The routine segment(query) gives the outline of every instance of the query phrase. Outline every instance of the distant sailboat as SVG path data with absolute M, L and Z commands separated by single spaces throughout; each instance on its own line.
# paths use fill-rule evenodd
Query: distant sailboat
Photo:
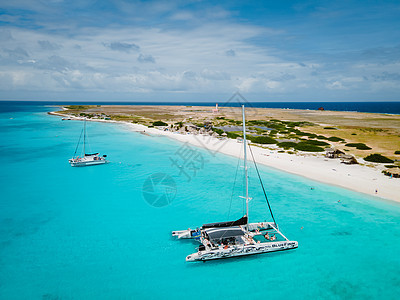
M 83 128 L 77 144 L 73 158 L 69 159 L 69 162 L 72 167 L 81 167 L 95 165 L 104 164 L 109 162 L 106 159 L 107 155 L 100 156 L 99 153 L 95 153 L 89 154 L 86 153 L 86 142 L 87 138 L 86 131 L 86 118 L 84 121 L 84 128 Z M 82 157 L 76 156 L 76 155 L 80 142 L 82 135 L 83 132 L 83 152 L 81 156 Z
M 298 247 L 298 241 L 291 241 L 281 233 L 276 223 L 263 186 L 262 187 L 271 215 L 273 222 L 261 222 L 249 223 L 249 202 L 251 199 L 248 192 L 248 183 L 247 146 L 251 150 L 250 146 L 246 144 L 245 113 L 244 106 L 242 106 L 243 114 L 243 134 L 244 156 L 244 167 L 246 187 L 246 196 L 244 198 L 246 202 L 246 214 L 241 218 L 235 221 L 221 222 L 216 223 L 204 224 L 199 228 L 176 231 L 172 231 L 172 235 L 180 239 L 194 239 L 201 243 L 196 252 L 187 256 L 185 260 L 189 262 L 196 261 L 202 261 L 265 253 L 294 249 Z M 258 168 L 254 161 L 255 166 L 261 183 L 261 178 L 258 172 Z

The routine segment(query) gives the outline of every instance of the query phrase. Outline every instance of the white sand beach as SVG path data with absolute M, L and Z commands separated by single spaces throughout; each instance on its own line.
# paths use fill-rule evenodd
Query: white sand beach
M 311 154 L 306 152 L 299 154 L 278 153 L 278 150 L 268 149 L 253 146 L 252 148 L 255 159 L 258 163 L 287 172 L 325 183 L 334 185 L 373 196 L 390 200 L 400 202 L 400 179 L 387 177 L 381 173 L 382 168 L 377 164 L 373 167 L 358 165 L 348 165 L 341 163 L 339 159 L 328 159 L 322 154 Z M 226 139 L 222 140 L 208 136 L 187 134 L 187 135 L 169 132 L 147 127 L 142 125 L 128 124 L 135 131 L 142 131 L 154 135 L 163 135 L 173 139 L 199 147 L 203 147 L 212 152 L 218 152 L 236 157 L 240 155 L 243 144 L 231 139 Z
M 325 158 L 324 154 L 319 154 L 303 152 L 295 154 L 279 153 L 277 149 L 269 149 L 253 146 L 252 148 L 256 161 L 261 164 L 314 180 L 370 195 L 379 198 L 400 202 L 400 178 L 391 178 L 382 174 L 382 167 L 378 164 L 368 163 L 368 166 L 364 165 L 350 165 L 342 164 L 339 159 L 331 159 Z M 218 152 L 236 157 L 239 157 L 243 144 L 231 139 L 221 139 L 203 135 L 183 134 L 175 133 L 147 127 L 142 125 L 119 121 L 101 120 L 89 120 L 93 121 L 111 123 L 121 123 L 130 127 L 133 131 L 144 132 L 153 136 L 165 136 L 195 146 L 204 148 L 212 152 Z M 65 117 L 69 116 L 58 113 L 51 113 L 51 114 Z

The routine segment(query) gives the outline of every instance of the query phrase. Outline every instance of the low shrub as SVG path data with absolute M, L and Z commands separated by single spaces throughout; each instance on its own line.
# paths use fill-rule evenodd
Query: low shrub
M 224 132 L 222 129 L 214 128 L 212 130 L 220 135 L 222 135 Z
M 319 146 L 329 146 L 330 144 L 326 142 L 322 141 L 314 140 L 306 140 L 305 142 L 308 144 Z
M 162 121 L 156 121 L 151 124 L 154 126 L 168 126 L 168 124 Z
M 236 139 L 237 137 L 241 137 L 241 135 L 233 132 L 227 132 L 227 137 L 232 139 Z
M 337 130 L 337 128 L 331 127 L 324 127 L 325 130 Z
M 396 151 L 395 150 L 394 154 L 399 155 L 400 155 L 400 150 Z
M 320 139 L 324 140 L 327 140 L 328 138 L 322 135 L 317 135 L 317 137 L 315 138 L 322 140 Z
M 326 139 L 333 142 L 345 141 L 344 140 L 344 139 L 337 137 L 333 136 Z
M 312 152 L 323 152 L 324 150 L 323 148 L 315 145 L 309 144 L 306 142 L 299 142 L 294 148 L 297 150 L 301 151 Z
M 276 135 L 278 132 L 278 130 L 271 130 L 269 134 L 272 135 Z
M 294 142 L 281 142 L 276 145 L 278 146 L 285 149 L 293 148 L 298 144 Z
M 276 144 L 277 142 L 276 140 L 270 137 L 266 136 L 251 136 L 251 135 L 247 137 L 251 142 L 261 144 Z
M 394 165 L 385 165 L 386 168 L 400 168 L 400 166 Z
M 393 163 L 394 161 L 386 157 L 381 155 L 382 154 L 372 154 L 364 158 L 365 161 L 380 163 Z
M 369 150 L 373 148 L 371 148 L 366 145 L 362 143 L 349 143 L 344 146 L 350 147 L 354 147 L 359 150 Z

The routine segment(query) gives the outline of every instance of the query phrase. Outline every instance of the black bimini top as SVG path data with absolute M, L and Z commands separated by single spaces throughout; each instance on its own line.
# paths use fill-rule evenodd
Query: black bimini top
M 235 221 L 219 222 L 215 223 L 203 224 L 202 227 L 203 229 L 210 228 L 225 227 L 229 227 L 243 225 L 247 224 L 247 217 L 245 216 Z
M 85 154 L 85 156 L 92 156 L 100 154 L 98 153 L 95 153 L 91 154 Z
M 212 241 L 230 238 L 237 238 L 245 235 L 244 231 L 238 226 L 234 226 L 236 227 L 213 228 L 203 230 L 207 233 L 207 234 L 210 241 Z

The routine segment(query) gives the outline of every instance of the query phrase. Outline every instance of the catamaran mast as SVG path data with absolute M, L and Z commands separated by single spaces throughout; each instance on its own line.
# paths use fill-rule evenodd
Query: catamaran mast
M 86 136 L 86 119 L 85 117 L 84 124 L 84 136 L 83 151 L 83 155 L 84 157 L 86 153 L 85 150 Z
M 248 231 L 249 217 L 249 204 L 248 183 L 248 176 L 247 157 L 247 149 L 246 134 L 245 115 L 245 110 L 244 105 L 242 105 L 243 125 L 243 135 L 244 155 L 244 167 L 245 171 L 246 191 L 246 213 L 247 221 L 246 228 Z

